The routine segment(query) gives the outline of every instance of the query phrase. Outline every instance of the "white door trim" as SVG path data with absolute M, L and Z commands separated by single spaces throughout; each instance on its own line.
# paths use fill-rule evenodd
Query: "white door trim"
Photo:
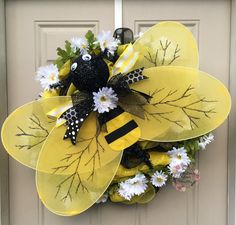
M 236 120 L 236 0 L 231 0 L 231 39 L 230 62 L 230 81 L 229 85 L 232 99 L 232 108 L 231 113 L 229 119 L 228 162 L 228 225 L 236 225 L 235 213 L 236 195 L 235 196 L 236 188 Z M 0 0 L 0 101 L 1 105 L 0 110 L 0 127 L 7 114 L 7 85 L 6 62 L 5 22 L 5 0 Z M 9 225 L 9 200 L 8 169 L 8 156 L 1 143 L 0 144 L 0 225 Z M 117 28 L 122 27 L 123 22 L 122 7 L 122 0 L 114 0 L 114 27 Z
M 232 0 L 231 3 L 231 34 L 230 39 L 231 37 L 230 54 L 230 72 L 229 87 L 231 95 L 232 101 L 232 105 L 231 112 L 229 118 L 228 142 L 228 225 L 236 225 L 236 219 L 235 215 L 236 211 L 236 175 L 236 0 Z
M 5 4 L 4 0 L 0 0 L 0 105 L 0 128 L 7 114 L 7 86 L 6 65 L 6 52 L 5 29 Z M 0 224 L 3 225 L 8 225 L 9 223 L 9 195 L 8 174 L 9 169 L 8 166 L 8 155 L 4 149 L 0 140 Z
M 123 11 L 122 6 L 123 0 L 114 0 L 114 27 L 115 29 L 120 28 L 122 27 L 123 21 Z

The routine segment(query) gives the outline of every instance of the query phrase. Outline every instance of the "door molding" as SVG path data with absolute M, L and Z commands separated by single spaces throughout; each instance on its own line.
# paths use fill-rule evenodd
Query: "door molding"
M 120 28 L 122 27 L 123 21 L 123 17 L 122 6 L 123 0 L 114 0 L 114 27 L 115 29 Z
M 2 127 L 2 124 L 4 120 L 7 115 L 7 86 L 6 63 L 6 51 L 5 28 L 5 2 L 4 0 L 0 0 L 0 105 L 0 127 Z M 8 155 L 4 149 L 0 140 L 0 224 L 3 225 L 8 225 L 9 223 L 9 196 L 8 173 L 9 169 L 8 164 Z
M 230 71 L 229 84 L 229 88 L 231 95 L 232 101 L 232 105 L 231 112 L 229 117 L 228 136 L 228 210 L 228 225 L 236 225 L 236 219 L 235 215 L 236 205 L 236 153 L 236 137 L 235 139 L 236 131 L 236 0 L 231 0 L 231 25 L 230 48 Z
M 232 108 L 231 113 L 229 117 L 228 140 L 228 210 L 227 208 L 228 216 L 228 225 L 236 225 L 236 219 L 235 215 L 236 205 L 236 140 L 235 136 L 236 132 L 236 0 L 231 0 L 231 34 L 230 57 L 230 63 L 229 88 L 231 93 L 232 101 Z M 5 30 L 6 26 L 5 21 L 5 0 L 0 0 L 0 104 L 0 127 L 7 115 L 7 82 L 6 59 L 6 34 Z M 8 156 L 1 143 L 0 144 L 0 225 L 9 225 L 9 194 L 8 173 L 9 169 L 8 164 Z M 114 0 L 114 23 L 115 28 L 122 27 L 123 18 L 122 17 L 122 0 Z

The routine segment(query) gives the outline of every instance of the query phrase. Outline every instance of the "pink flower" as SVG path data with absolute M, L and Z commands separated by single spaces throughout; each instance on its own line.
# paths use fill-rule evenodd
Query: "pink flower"
M 194 171 L 194 180 L 197 182 L 201 181 L 200 180 L 200 173 L 196 168 Z
M 169 173 L 175 178 L 180 178 L 183 173 L 185 172 L 186 168 L 187 167 L 183 165 L 178 163 L 179 162 L 173 161 L 169 164 L 168 169 L 169 169 Z
M 174 184 L 176 190 L 181 192 L 185 192 L 186 190 L 186 188 L 183 184 L 177 183 Z

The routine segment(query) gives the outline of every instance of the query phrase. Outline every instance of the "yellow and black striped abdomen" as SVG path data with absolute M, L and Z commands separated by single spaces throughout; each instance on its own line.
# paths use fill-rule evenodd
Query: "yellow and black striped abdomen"
M 141 131 L 136 122 L 133 120 L 131 115 L 119 107 L 115 108 L 117 109 L 112 110 L 106 118 L 106 121 L 107 133 L 105 133 L 105 138 L 107 142 L 113 150 L 123 150 L 138 141 L 141 135 Z

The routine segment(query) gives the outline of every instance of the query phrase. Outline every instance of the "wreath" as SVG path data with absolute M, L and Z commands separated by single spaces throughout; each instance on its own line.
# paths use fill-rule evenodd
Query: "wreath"
M 231 104 L 229 93 L 222 83 L 206 73 L 199 70 L 198 51 L 196 42 L 190 31 L 181 24 L 174 22 L 162 22 L 152 27 L 134 40 L 131 30 L 125 28 L 116 30 L 113 37 L 111 32 L 104 31 L 96 36 L 89 30 L 84 37 L 74 38 L 65 42 L 65 49 L 57 48 L 58 57 L 53 64 L 38 68 L 36 78 L 40 83 L 43 89 L 39 99 L 24 105 L 10 114 L 3 124 L 1 136 L 3 144 L 10 155 L 21 163 L 36 170 L 36 185 L 40 199 L 47 208 L 58 215 L 69 216 L 79 214 L 89 208 L 96 203 L 110 201 L 128 204 L 141 203 L 147 203 L 153 199 L 156 193 L 168 183 L 172 183 L 176 190 L 184 191 L 199 181 L 200 175 L 195 162 L 197 151 L 205 149 L 207 145 L 213 141 L 214 137 L 211 132 L 221 124 L 228 116 Z

